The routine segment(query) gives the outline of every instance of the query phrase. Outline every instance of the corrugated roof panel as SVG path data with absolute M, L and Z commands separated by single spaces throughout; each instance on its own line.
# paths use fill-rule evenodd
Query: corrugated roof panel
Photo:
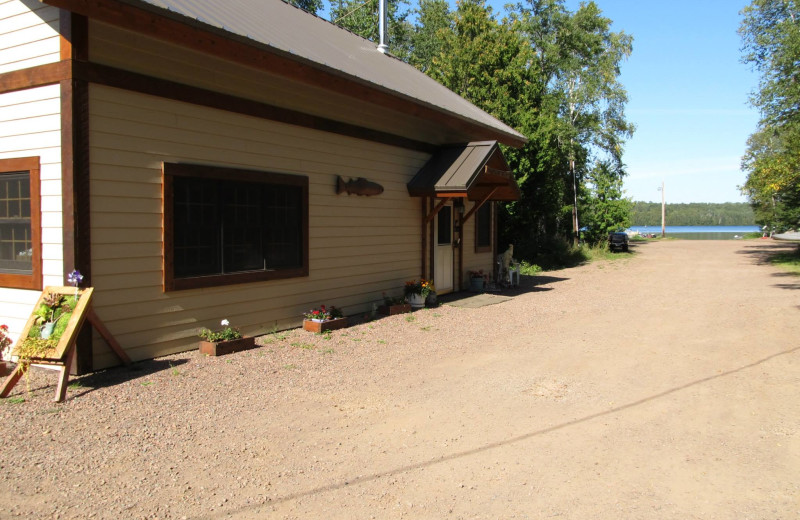
M 458 159 L 445 173 L 437 182 L 435 187 L 436 191 L 450 191 L 456 189 L 461 189 L 466 190 L 488 160 L 493 146 L 485 144 L 471 144 L 464 148 Z
M 280 0 L 122 0 L 131 4 L 147 4 L 217 28 L 294 56 L 334 73 L 351 77 L 437 109 L 511 136 L 516 140 L 526 138 L 510 127 L 478 108 L 408 64 L 378 51 L 375 44 Z
M 408 184 L 409 194 L 413 196 L 433 196 L 444 193 L 448 194 L 457 193 L 466 194 L 470 200 L 480 200 L 493 192 L 492 200 L 518 200 L 520 196 L 519 189 L 513 175 L 508 171 L 483 168 L 492 160 L 501 165 L 506 165 L 505 160 L 496 142 L 474 142 L 463 146 L 443 148 L 436 152 Z

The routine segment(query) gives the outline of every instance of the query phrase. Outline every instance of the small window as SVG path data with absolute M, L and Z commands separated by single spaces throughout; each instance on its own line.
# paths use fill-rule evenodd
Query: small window
M 452 243 L 452 206 L 443 206 L 438 214 L 438 220 L 437 241 L 438 245 L 447 245 Z
M 165 290 L 176 290 L 302 276 L 308 275 L 308 181 L 306 177 L 236 169 L 164 163 L 164 211 L 165 225 L 164 280 Z
M 39 194 L 40 178 L 39 156 L 14 159 L 0 159 L 0 286 L 7 287 L 41 290 L 42 286 L 41 233 L 40 198 Z
M 493 219 L 492 202 L 485 202 L 478 210 L 475 214 L 475 252 L 492 252 Z

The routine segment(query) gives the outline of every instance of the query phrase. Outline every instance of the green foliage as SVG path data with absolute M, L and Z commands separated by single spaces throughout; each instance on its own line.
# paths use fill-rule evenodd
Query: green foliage
M 530 263 L 526 261 L 522 261 L 519 266 L 520 274 L 527 276 L 534 276 L 538 274 L 542 271 L 542 267 L 538 265 Z
M 752 207 L 747 203 L 690 203 L 688 204 L 667 204 L 665 210 L 667 224 L 678 226 L 706 226 L 729 225 L 755 225 L 755 219 Z M 661 203 L 639 202 L 633 202 L 631 216 L 631 225 L 642 226 L 661 226 Z
M 223 326 L 224 328 L 217 331 L 212 331 L 206 328 L 202 329 L 198 335 L 203 339 L 210 342 L 215 342 L 228 341 L 242 338 L 242 335 L 238 329 L 230 326 L 227 322 L 227 320 L 223 320 Z
M 323 6 L 322 0 L 284 0 L 288 3 L 304 10 L 313 14 L 316 14 Z
M 335 24 L 377 44 L 379 40 L 379 5 L 378 0 L 342 0 L 335 3 L 331 2 L 330 20 Z M 409 52 L 411 27 L 406 21 L 408 13 L 400 8 L 406 5 L 405 0 L 387 0 L 387 33 L 389 52 L 395 56 L 404 59 L 408 58 Z
M 748 172 L 747 182 L 741 188 L 753 205 L 757 223 L 775 231 L 800 228 L 800 66 L 800 3 L 796 0 L 754 0 L 742 10 L 743 19 L 739 30 L 743 43 L 743 61 L 752 65 L 760 75 L 758 90 L 751 95 L 751 104 L 760 110 L 761 116 L 757 130 L 749 137 L 747 150 L 742 162 L 742 169 Z
M 623 181 L 624 171 L 609 161 L 602 161 L 597 163 L 588 176 L 592 196 L 588 198 L 584 207 L 582 223 L 586 227 L 585 240 L 591 244 L 606 244 L 608 232 L 627 229 L 631 223 L 631 202 L 623 197 Z

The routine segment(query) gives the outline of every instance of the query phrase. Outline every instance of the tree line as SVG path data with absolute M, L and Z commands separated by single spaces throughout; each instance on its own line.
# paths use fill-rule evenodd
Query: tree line
M 747 203 L 687 203 L 683 204 L 666 204 L 665 211 L 665 224 L 672 226 L 718 226 L 751 225 L 756 224 L 753 208 Z M 639 226 L 661 226 L 661 203 L 641 202 L 634 202 L 632 206 L 631 219 L 632 225 Z
M 760 111 L 760 119 L 755 131 L 749 138 L 746 152 L 742 160 L 742 168 L 748 175 L 742 190 L 748 197 L 754 209 L 757 223 L 777 232 L 792 229 L 800 229 L 800 2 L 796 0 L 754 0 L 742 10 L 743 19 L 739 31 L 744 46 L 742 61 L 753 66 L 760 76 L 758 87 L 751 95 L 750 103 Z
M 594 2 L 584 2 L 574 12 L 566 8 L 563 0 L 530 0 L 508 5 L 498 14 L 482 0 L 461 0 L 453 10 L 446 0 L 421 0 L 412 8 L 401 0 L 388 0 L 389 51 L 526 136 L 530 141 L 520 149 L 501 147 L 523 193 L 519 201 L 499 205 L 500 244 L 513 242 L 518 256 L 529 259 L 558 240 L 573 238 L 578 228 L 589 228 L 588 240 L 604 240 L 607 230 L 630 225 L 630 202 L 623 197 L 622 182 L 626 173 L 622 157 L 625 142 L 635 130 L 624 114 L 628 94 L 619 80 L 621 63 L 631 54 L 633 38 L 626 33 L 611 31 L 611 23 Z M 330 21 L 376 43 L 377 39 L 378 0 L 336 0 L 330 4 Z M 321 7 L 321 0 L 289 0 L 313 13 Z

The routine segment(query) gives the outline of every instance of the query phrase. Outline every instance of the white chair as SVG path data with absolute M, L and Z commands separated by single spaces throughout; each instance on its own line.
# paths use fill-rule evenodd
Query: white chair
M 508 269 L 508 282 L 510 286 L 519 286 L 520 282 L 520 266 L 518 262 L 512 262 Z

